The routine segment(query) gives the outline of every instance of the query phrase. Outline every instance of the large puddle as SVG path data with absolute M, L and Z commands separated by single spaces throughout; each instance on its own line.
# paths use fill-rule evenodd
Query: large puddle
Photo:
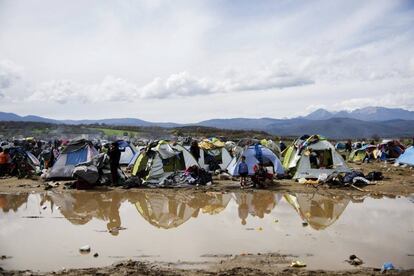
M 212 261 L 211 255 L 276 252 L 296 255 L 313 269 L 350 269 L 350 265 L 343 261 L 353 253 L 365 261 L 365 266 L 379 267 L 387 260 L 402 268 L 414 268 L 414 203 L 412 198 L 353 199 L 344 197 L 324 196 L 317 194 L 280 194 L 268 191 L 229 193 L 194 193 L 190 191 L 138 191 L 86 192 L 62 193 L 50 192 L 39 194 L 0 195 L 0 254 L 12 257 L 0 261 L 0 265 L 5 269 L 30 269 L 44 271 L 66 268 L 76 268 L 109 265 L 119 260 L 130 259 L 164 262 L 190 262 L 199 263 Z M 87 244 L 91 246 L 91 253 L 84 255 L 77 250 Z M 99 258 L 92 257 L 95 252 L 99 252 Z

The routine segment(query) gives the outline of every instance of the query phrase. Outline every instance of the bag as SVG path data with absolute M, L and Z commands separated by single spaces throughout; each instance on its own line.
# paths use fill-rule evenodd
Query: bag
M 370 181 L 383 180 L 384 178 L 383 174 L 381 173 L 383 172 L 376 171 L 372 171 L 367 174 L 366 179 L 368 179 Z
M 346 183 L 351 183 L 353 182 L 353 178 L 358 177 L 364 177 L 364 174 L 362 172 L 356 171 L 351 171 L 353 172 L 346 173 L 344 177 L 343 178 L 343 182 Z

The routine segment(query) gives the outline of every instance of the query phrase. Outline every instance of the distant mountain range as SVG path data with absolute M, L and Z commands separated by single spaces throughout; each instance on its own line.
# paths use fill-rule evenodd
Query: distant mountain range
M 248 130 L 262 130 L 272 134 L 283 136 L 297 136 L 306 133 L 311 134 L 318 133 L 330 138 L 340 139 L 343 138 L 355 138 L 370 137 L 374 135 L 378 135 L 384 137 L 410 137 L 414 136 L 414 111 L 410 111 L 398 108 L 369 107 L 348 111 L 343 111 L 333 112 L 323 109 L 319 109 L 306 116 L 289 119 L 260 118 L 256 119 L 247 118 L 215 119 L 208 120 L 193 124 L 184 124 L 151 122 L 133 118 L 104 119 L 96 120 L 56 120 L 32 115 L 26 116 L 20 116 L 16 114 L 0 112 L 0 121 L 25 121 L 75 125 L 78 124 L 100 124 L 130 126 L 147 127 L 153 126 L 170 128 L 183 126 L 194 125 L 204 126 L 225 129 Z
M 384 121 L 400 119 L 405 120 L 414 120 L 414 111 L 410 111 L 399 108 L 370 107 L 366 107 L 364 108 L 356 109 L 352 111 L 345 111 L 331 112 L 324 109 L 319 109 L 311 113 L 304 118 L 311 120 L 324 120 L 332 118 L 350 118 L 365 121 Z

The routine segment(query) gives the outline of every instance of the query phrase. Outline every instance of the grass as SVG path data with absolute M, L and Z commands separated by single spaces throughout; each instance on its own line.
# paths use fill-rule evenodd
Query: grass
M 129 136 L 134 135 L 136 136 L 140 133 L 136 131 L 120 130 L 107 128 L 93 128 L 93 129 L 101 131 L 105 134 L 103 135 L 112 136 L 124 136 L 124 133 L 128 133 Z

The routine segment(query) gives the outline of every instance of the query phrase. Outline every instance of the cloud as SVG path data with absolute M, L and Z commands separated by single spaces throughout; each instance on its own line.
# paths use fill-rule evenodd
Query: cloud
M 140 91 L 140 98 L 167 98 L 177 96 L 184 97 L 200 95 L 206 95 L 220 92 L 224 92 L 220 86 L 204 78 L 196 78 L 192 76 L 187 72 L 182 72 L 177 74 L 173 74 L 165 79 L 157 78 L 148 84 L 143 87 Z
M 69 102 L 113 102 L 136 101 L 139 99 L 163 99 L 180 97 L 181 98 L 223 93 L 279 89 L 288 87 L 301 86 L 314 83 L 302 76 L 296 76 L 290 68 L 284 63 L 273 63 L 272 66 L 266 67 L 252 75 L 238 73 L 227 79 L 215 81 L 204 78 L 196 77 L 185 71 L 171 75 L 165 78 L 157 77 L 150 82 L 142 86 L 118 77 L 106 76 L 101 83 L 93 84 L 83 84 L 68 80 L 55 80 L 42 83 L 35 88 L 33 93 L 27 100 L 42 101 L 50 101 L 65 104 Z
M 347 110 L 351 110 L 364 107 L 371 106 L 379 106 L 393 108 L 405 108 L 410 110 L 414 110 L 414 92 L 398 92 L 394 93 L 389 93 L 378 96 L 370 97 L 363 97 L 348 99 L 340 102 L 332 106 L 337 110 L 343 109 Z
M 313 80 L 307 77 L 299 70 L 294 68 L 286 62 L 279 60 L 275 60 L 268 66 L 266 66 L 256 71 L 243 74 L 233 72 L 233 78 L 225 81 L 224 84 L 226 90 L 235 91 L 250 91 L 263 90 L 278 89 L 314 84 Z
M 5 90 L 10 88 L 17 84 L 21 79 L 22 77 L 22 72 L 21 68 L 14 63 L 8 60 L 0 60 L 0 94 L 3 98 Z

